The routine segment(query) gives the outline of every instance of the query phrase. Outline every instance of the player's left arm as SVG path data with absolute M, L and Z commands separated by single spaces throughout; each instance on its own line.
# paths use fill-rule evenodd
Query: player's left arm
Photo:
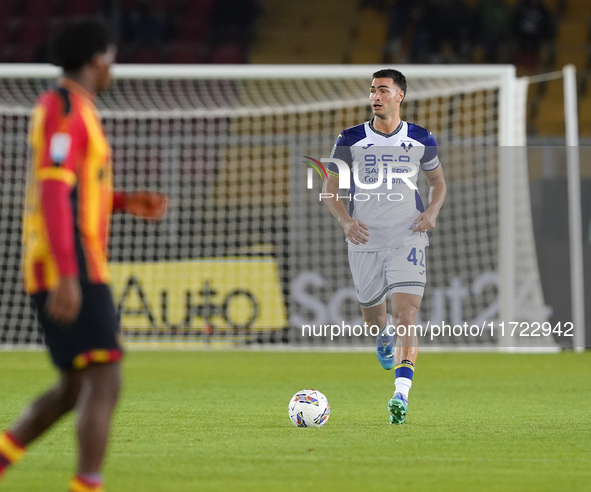
M 168 208 L 169 200 L 167 195 L 159 192 L 145 191 L 141 191 L 130 193 L 120 191 L 116 191 L 113 195 L 113 212 L 126 212 L 138 217 L 144 218 L 153 221 L 161 220 L 166 214 Z
M 416 226 L 412 232 L 428 232 L 435 228 L 438 215 L 446 197 L 447 193 L 447 187 L 442 166 L 440 165 L 431 171 L 423 170 L 429 185 L 429 206 L 424 212 L 420 214 L 414 222 Z

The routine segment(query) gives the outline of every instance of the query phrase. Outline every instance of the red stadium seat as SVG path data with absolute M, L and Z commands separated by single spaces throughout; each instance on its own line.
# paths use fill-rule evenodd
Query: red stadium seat
M 9 20 L 12 16 L 14 12 L 15 8 L 15 4 L 14 0 L 0 0 L 0 20 Z
M 151 46 L 143 46 L 138 48 L 131 53 L 130 58 L 131 63 L 142 64 L 155 64 L 163 62 L 163 58 L 161 53 L 158 48 Z
M 16 38 L 17 44 L 34 46 L 39 45 L 46 40 L 47 30 L 47 23 L 43 20 L 24 18 L 21 21 Z
M 37 47 L 47 40 L 47 22 L 44 20 L 32 18 L 23 18 L 20 24 L 17 36 L 17 44 L 24 46 L 32 46 Z
M 169 49 L 169 59 L 170 63 L 179 64 L 190 64 L 203 63 L 205 56 L 205 50 L 203 45 L 191 43 L 172 44 Z
M 168 11 L 173 13 L 177 11 L 178 10 L 181 3 L 181 1 L 177 0 L 160 0 L 160 4 Z
M 23 12 L 23 18 L 33 19 L 31 18 L 39 19 L 43 18 L 48 19 L 53 15 L 56 9 L 56 4 L 55 0 L 26 0 Z
M 18 44 L 12 54 L 11 61 L 15 63 L 31 63 L 35 61 L 35 56 L 38 50 L 38 46 L 23 44 L 19 45 Z
M 245 54 L 241 45 L 236 42 L 227 42 L 215 47 L 212 52 L 211 63 L 218 64 L 238 64 L 245 63 Z
M 0 46 L 0 63 L 5 63 L 10 62 L 12 61 L 12 57 L 15 49 L 15 46 L 11 45 L 7 45 L 3 46 Z
M 205 18 L 209 18 L 210 13 L 216 0 L 186 0 L 184 8 L 182 12 L 183 16 L 194 19 Z
M 2 49 L 7 43 L 10 37 L 10 23 L 7 17 L 4 17 L 0 16 L 0 49 Z
M 61 14 L 65 16 L 77 16 L 88 15 L 93 14 L 97 7 L 97 0 L 65 0 L 62 6 L 62 10 Z
M 199 43 L 205 41 L 209 34 L 209 21 L 205 18 L 198 19 L 199 20 L 183 16 L 179 22 L 177 32 L 176 41 L 183 43 Z
M 122 10 L 129 10 L 133 8 L 139 4 L 151 4 L 156 7 L 161 7 L 170 12 L 176 12 L 183 1 L 184 0 L 127 0 L 122 0 L 121 4 Z

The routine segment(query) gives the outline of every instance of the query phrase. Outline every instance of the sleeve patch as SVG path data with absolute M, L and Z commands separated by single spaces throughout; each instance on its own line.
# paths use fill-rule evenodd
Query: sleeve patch
M 50 158 L 52 162 L 58 165 L 64 163 L 67 159 L 69 155 L 71 144 L 71 136 L 66 133 L 56 133 L 51 137 L 49 152 Z
M 438 156 L 434 156 L 436 157 L 427 162 L 423 163 L 421 163 L 421 169 L 425 170 L 426 171 L 430 171 L 436 169 L 440 164 L 440 162 Z

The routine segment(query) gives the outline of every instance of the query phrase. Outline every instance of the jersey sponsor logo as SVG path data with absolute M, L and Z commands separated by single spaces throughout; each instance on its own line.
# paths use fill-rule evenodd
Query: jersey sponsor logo
M 412 182 L 410 178 L 417 174 L 419 167 L 414 165 L 407 156 L 400 156 L 398 160 L 407 163 L 400 170 L 395 167 L 390 169 L 387 163 L 395 164 L 394 155 L 383 155 L 380 160 L 374 155 L 367 155 L 365 165 L 377 166 L 377 178 L 368 179 L 367 175 L 364 176 L 364 182 L 361 181 L 360 172 L 360 163 L 354 159 L 352 165 L 353 169 L 351 170 L 348 164 L 343 160 L 334 158 L 321 158 L 319 162 L 314 159 L 315 164 L 328 163 L 335 164 L 338 169 L 339 189 L 351 189 L 351 178 L 352 176 L 357 188 L 366 189 L 375 189 L 385 182 L 388 189 L 392 189 L 392 178 L 396 175 L 396 183 L 404 183 L 412 190 L 417 190 L 416 184 Z M 307 189 L 313 189 L 313 172 L 309 168 L 308 172 Z M 331 170 L 331 174 L 337 174 Z M 311 161 L 306 163 L 312 165 Z M 410 168 L 410 172 L 405 170 Z M 384 162 L 385 166 L 381 165 Z
M 368 145 L 362 147 L 362 149 L 367 149 L 375 144 L 372 143 L 369 143 Z
M 56 133 L 51 138 L 49 151 L 50 157 L 53 163 L 57 165 L 61 164 L 66 161 L 70 151 L 71 143 L 71 135 L 64 133 Z

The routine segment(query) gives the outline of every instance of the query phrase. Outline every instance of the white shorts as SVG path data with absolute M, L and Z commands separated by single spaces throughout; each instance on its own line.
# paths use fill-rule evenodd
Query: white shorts
M 350 249 L 348 253 L 350 266 L 355 286 L 357 297 L 362 307 L 371 307 L 381 304 L 389 293 L 408 293 L 423 296 L 426 279 L 426 255 L 425 246 L 410 245 L 394 249 L 373 252 L 355 251 Z

